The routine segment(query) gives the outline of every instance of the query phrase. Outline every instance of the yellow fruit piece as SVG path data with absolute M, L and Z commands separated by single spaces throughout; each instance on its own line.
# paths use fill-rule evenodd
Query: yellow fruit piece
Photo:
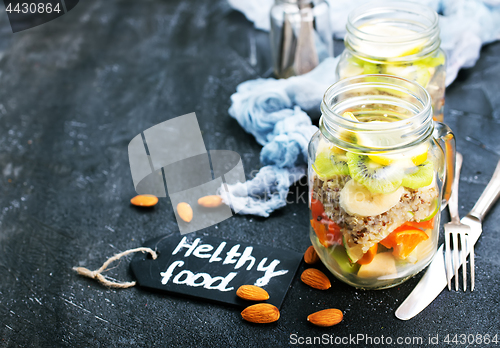
M 347 152 L 346 151 L 334 145 L 328 141 L 328 142 L 323 138 L 320 139 L 320 140 L 316 151 L 317 155 L 323 152 L 327 153 L 340 154 L 344 154 Z
M 346 154 L 346 151 L 336 146 L 332 145 L 330 148 L 330 151 L 335 154 L 344 155 Z
M 424 65 L 419 63 L 421 61 L 414 61 L 412 65 L 402 64 L 385 64 L 383 68 L 383 73 L 386 74 L 397 76 L 416 82 L 422 86 L 422 87 L 426 88 L 431 79 L 433 74 L 434 74 L 435 68 Z M 398 95 L 404 92 L 400 92 L 395 90 L 391 92 L 391 94 Z
M 421 51 L 423 47 L 424 46 L 418 45 L 420 46 L 417 46 L 404 52 L 400 57 L 402 57 L 412 55 L 417 53 Z
M 445 62 L 445 56 L 443 52 L 439 52 L 437 56 L 435 57 L 427 57 L 417 61 L 417 62 L 414 63 L 421 66 L 429 67 L 430 68 L 439 66 L 444 64 Z
M 343 117 L 350 120 L 354 121 L 359 122 L 357 118 L 352 114 L 354 113 L 348 112 L 344 112 L 342 116 Z
M 371 160 L 379 164 L 384 165 L 390 165 L 399 162 L 407 161 L 409 158 L 413 164 L 413 165 L 417 166 L 421 164 L 427 160 L 428 152 L 428 144 L 422 144 L 404 153 L 398 154 L 386 154 L 382 153 L 378 154 L 372 154 L 368 155 Z
M 376 254 L 374 258 L 371 263 L 365 265 L 361 265 L 357 275 L 361 278 L 372 278 L 379 277 L 396 276 L 397 272 L 396 265 L 394 257 L 391 252 L 384 252 L 382 253 Z

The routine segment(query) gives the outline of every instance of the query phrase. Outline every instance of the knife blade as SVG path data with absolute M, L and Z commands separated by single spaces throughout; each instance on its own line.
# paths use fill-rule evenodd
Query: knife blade
M 443 245 L 441 245 L 432 260 L 425 274 L 411 293 L 395 312 L 397 318 L 403 320 L 409 320 L 419 313 L 424 309 L 440 294 L 447 284 L 443 249 Z M 485 189 L 469 214 L 462 218 L 461 222 L 471 227 L 470 238 L 471 242 L 475 244 L 479 238 L 482 232 L 482 227 L 481 223 L 484 217 L 495 202 L 500 196 L 500 162 L 499 160 L 493 175 Z

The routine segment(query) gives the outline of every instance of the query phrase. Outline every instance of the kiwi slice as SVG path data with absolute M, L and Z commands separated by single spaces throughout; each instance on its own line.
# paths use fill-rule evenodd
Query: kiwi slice
M 349 168 L 347 164 L 347 158 L 345 154 L 341 154 L 329 152 L 320 152 L 316 157 L 315 161 L 312 167 L 316 173 L 320 178 L 328 179 L 336 175 L 349 175 Z
M 434 172 L 433 168 L 433 164 L 429 159 L 417 166 L 412 168 L 413 170 L 409 173 L 405 174 L 402 180 L 402 185 L 412 189 L 416 189 L 430 185 L 432 183 Z
M 362 72 L 365 74 L 380 74 L 381 72 L 381 66 L 379 65 L 368 62 L 364 62 L 363 67 L 364 71 Z
M 375 193 L 391 193 L 397 190 L 401 185 L 404 172 L 396 166 L 388 165 L 387 167 L 370 160 L 368 156 L 348 152 L 346 155 L 350 174 L 353 179 L 367 187 L 370 192 Z

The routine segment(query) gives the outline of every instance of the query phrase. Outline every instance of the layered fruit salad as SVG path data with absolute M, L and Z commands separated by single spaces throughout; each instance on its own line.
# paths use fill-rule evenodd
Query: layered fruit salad
M 412 269 L 418 264 L 429 261 L 436 249 L 440 201 L 433 155 L 430 143 L 423 143 L 408 149 L 403 153 L 394 154 L 388 153 L 364 154 L 345 151 L 322 139 L 317 147 L 315 159 L 310 167 L 311 192 L 310 211 L 311 239 L 323 260 L 333 273 L 348 279 L 361 278 L 366 280 L 366 287 L 376 287 L 374 282 L 383 279 L 396 279 L 412 273 Z

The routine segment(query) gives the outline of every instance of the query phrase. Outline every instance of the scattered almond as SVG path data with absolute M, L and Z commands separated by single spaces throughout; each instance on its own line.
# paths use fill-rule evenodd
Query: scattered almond
M 306 284 L 314 288 L 321 290 L 325 290 L 330 288 L 331 286 L 330 280 L 328 278 L 324 273 L 319 270 L 313 268 L 309 268 L 304 271 L 301 276 L 301 280 Z
M 271 304 L 265 303 L 260 303 L 248 307 L 244 309 L 241 313 L 243 319 L 250 322 L 257 323 L 269 323 L 277 321 L 279 319 L 280 315 L 278 308 Z
M 132 198 L 130 202 L 134 205 L 136 206 L 149 207 L 156 205 L 158 203 L 158 199 L 156 196 L 148 194 L 143 194 L 145 195 L 138 195 Z
M 243 285 L 238 288 L 238 289 L 236 293 L 237 296 L 243 299 L 253 301 L 264 301 L 268 299 L 269 299 L 269 295 L 266 290 L 254 285 Z
M 309 315 L 307 318 L 308 321 L 317 326 L 326 327 L 332 326 L 337 324 L 341 322 L 343 318 L 343 312 L 337 309 L 326 309 L 314 313 Z
M 309 246 L 304 255 L 304 261 L 308 264 L 313 264 L 319 261 L 319 257 L 313 246 Z
M 177 204 L 177 212 L 180 218 L 186 222 L 190 222 L 192 220 L 193 216 L 193 211 L 191 207 L 188 203 L 182 202 Z
M 198 199 L 198 204 L 204 207 L 211 208 L 217 207 L 221 205 L 222 205 L 223 202 L 221 197 L 217 195 L 208 195 L 210 196 L 205 196 Z

